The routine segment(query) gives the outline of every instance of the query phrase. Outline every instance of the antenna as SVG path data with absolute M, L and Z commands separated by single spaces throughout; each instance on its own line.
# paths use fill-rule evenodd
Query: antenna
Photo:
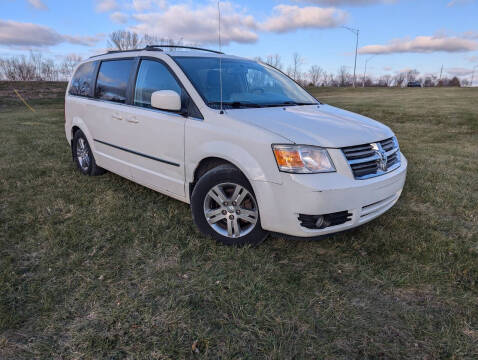
M 223 57 L 219 56 L 219 76 L 220 96 L 220 114 L 224 114 L 223 107 L 223 99 L 222 78 L 222 58 Z M 221 35 L 221 17 L 220 4 L 220 0 L 217 1 L 218 11 L 218 34 L 219 52 L 223 51 L 222 50 Z

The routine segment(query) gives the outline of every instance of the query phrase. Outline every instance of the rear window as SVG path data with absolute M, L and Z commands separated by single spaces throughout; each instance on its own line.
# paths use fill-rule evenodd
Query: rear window
M 79 66 L 72 79 L 69 91 L 69 94 L 72 95 L 90 97 L 92 96 L 92 92 L 94 81 L 94 74 L 97 63 L 95 60 L 91 62 L 85 63 Z
M 96 85 L 96 97 L 100 99 L 121 103 L 125 103 L 127 98 L 127 89 L 129 77 L 132 69 L 136 61 L 132 59 L 121 60 L 103 61 L 101 64 Z

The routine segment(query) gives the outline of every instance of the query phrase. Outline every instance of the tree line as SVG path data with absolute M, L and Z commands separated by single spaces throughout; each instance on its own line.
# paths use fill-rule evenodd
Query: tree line
M 66 81 L 70 78 L 75 67 L 82 59 L 81 57 L 75 54 L 72 54 L 65 57 L 62 62 L 57 63 L 52 59 L 45 58 L 41 53 L 31 51 L 29 56 L 23 55 L 1 58 L 0 59 L 0 79 L 14 81 Z
M 70 78 L 75 67 L 83 58 L 75 54 L 68 55 L 59 64 L 52 59 L 44 58 L 40 53 L 30 52 L 29 56 L 24 55 L 0 58 L 0 79 L 14 81 L 66 81 Z M 282 71 L 304 87 L 351 87 L 353 83 L 353 76 L 346 66 L 341 66 L 336 73 L 328 72 L 318 65 L 313 65 L 304 70 L 305 60 L 300 54 L 294 53 L 288 66 L 284 67 L 282 57 L 278 54 L 269 55 L 264 58 L 256 56 L 255 60 L 268 64 Z M 470 83 L 465 79 L 442 77 L 434 75 L 421 75 L 416 69 L 405 70 L 392 74 L 387 74 L 374 78 L 365 74 L 356 76 L 356 85 L 366 87 L 403 87 L 413 83 L 417 86 L 429 87 L 442 86 L 466 86 Z M 136 33 L 124 30 L 119 30 L 110 34 L 107 43 L 110 50 L 127 50 L 141 48 L 148 45 L 159 44 L 166 44 L 171 46 L 170 50 L 174 50 L 174 46 L 184 45 L 183 41 L 163 38 L 148 34 L 141 36 Z
M 336 73 L 328 72 L 318 65 L 311 65 L 308 69 L 304 70 L 305 60 L 298 53 L 294 53 L 288 66 L 284 68 L 280 54 L 270 55 L 264 58 L 256 56 L 255 60 L 268 64 L 282 71 L 301 85 L 305 87 L 349 87 L 353 86 L 353 74 L 351 74 L 346 66 L 341 66 Z M 395 74 L 385 74 L 375 78 L 369 76 L 356 74 L 356 86 L 371 87 L 403 87 L 411 83 L 425 87 L 462 86 L 466 86 L 471 84 L 465 79 L 460 80 L 458 77 L 439 77 L 433 74 L 421 76 L 418 70 L 413 69 L 396 72 Z

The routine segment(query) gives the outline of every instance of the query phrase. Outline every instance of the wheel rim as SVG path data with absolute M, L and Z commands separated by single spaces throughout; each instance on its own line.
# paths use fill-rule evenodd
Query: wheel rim
M 83 138 L 79 138 L 77 144 L 76 149 L 76 153 L 79 164 L 82 170 L 87 170 L 89 167 L 90 163 L 90 159 L 89 150 L 88 151 L 86 140 Z
M 232 183 L 222 183 L 211 188 L 204 199 L 204 215 L 211 228 L 221 235 L 230 238 L 238 238 L 248 234 L 255 228 L 259 214 L 256 201 L 250 192 L 244 187 L 240 185 Z

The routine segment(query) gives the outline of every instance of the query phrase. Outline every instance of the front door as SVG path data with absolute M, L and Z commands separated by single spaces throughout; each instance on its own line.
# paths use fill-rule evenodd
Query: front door
M 186 118 L 178 113 L 159 110 L 151 107 L 151 95 L 154 91 L 163 90 L 172 90 L 181 95 L 182 89 L 166 65 L 159 60 L 149 59 L 142 59 L 139 65 L 132 96 L 132 104 L 125 109 L 123 115 L 128 135 L 124 140 L 124 147 L 137 157 L 131 167 L 132 175 L 135 181 L 169 195 L 181 198 L 185 197 L 184 176 L 184 131 Z

